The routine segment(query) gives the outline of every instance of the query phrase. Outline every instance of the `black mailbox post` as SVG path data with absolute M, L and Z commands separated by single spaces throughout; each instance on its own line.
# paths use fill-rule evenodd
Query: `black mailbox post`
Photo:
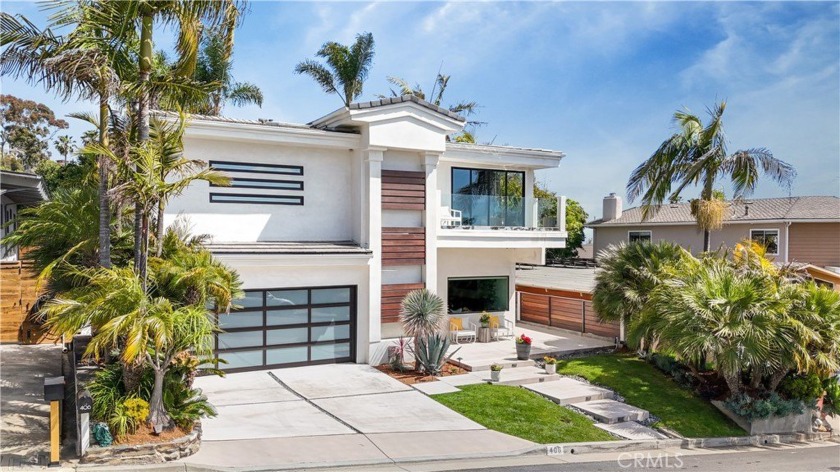
M 92 407 L 92 403 L 93 401 L 89 391 L 85 390 L 79 392 L 77 400 L 77 404 L 78 410 L 80 414 L 90 414 Z

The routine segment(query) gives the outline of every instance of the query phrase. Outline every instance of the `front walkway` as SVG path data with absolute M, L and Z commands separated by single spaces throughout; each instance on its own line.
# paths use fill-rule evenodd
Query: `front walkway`
M 514 331 L 516 336 L 524 334 L 532 338 L 531 359 L 540 359 L 546 355 L 560 356 L 606 348 L 615 346 L 614 341 L 592 336 L 587 336 L 567 331 L 545 327 L 528 323 L 518 322 Z M 482 343 L 471 343 L 453 344 L 450 351 L 460 348 L 453 356 L 453 362 L 470 371 L 489 370 L 490 365 L 494 363 L 501 364 L 507 367 L 517 362 L 515 341 L 511 339 Z
M 43 344 L 41 345 L 0 345 L 0 453 L 2 466 L 11 466 L 44 464 L 49 461 L 49 405 L 43 398 L 43 381 L 45 377 L 61 376 L 62 345 Z
M 476 457 L 521 453 L 535 447 L 533 443 L 487 429 L 438 403 L 425 395 L 367 365 L 336 364 L 233 374 L 224 378 L 206 377 L 197 379 L 196 384 L 217 408 L 219 416 L 203 421 L 202 447 L 197 454 L 184 460 L 188 464 L 221 467 L 264 467 L 315 466 L 329 464 L 389 463 L 437 458 Z

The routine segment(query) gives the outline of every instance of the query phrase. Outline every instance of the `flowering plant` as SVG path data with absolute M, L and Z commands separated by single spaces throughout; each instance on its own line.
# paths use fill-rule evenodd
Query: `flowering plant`
M 556 358 L 548 356 L 545 356 L 544 359 L 545 364 L 549 365 L 556 364 L 557 362 Z
M 532 339 L 523 333 L 518 337 L 516 339 L 516 343 L 518 344 L 522 344 L 531 345 L 532 341 Z

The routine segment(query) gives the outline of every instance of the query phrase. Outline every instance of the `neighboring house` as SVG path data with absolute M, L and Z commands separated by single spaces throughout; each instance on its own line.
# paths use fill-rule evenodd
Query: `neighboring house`
M 18 210 L 24 207 L 37 204 L 48 199 L 48 195 L 44 181 L 40 176 L 32 174 L 7 171 L 0 171 L 0 201 L 2 208 L 0 216 L 0 239 L 4 238 L 16 229 L 15 221 Z M 8 247 L 4 245 L 0 250 L 3 262 L 19 261 L 19 247 Z
M 753 239 L 766 247 L 768 257 L 779 263 L 796 263 L 816 279 L 835 284 L 831 273 L 840 274 L 840 198 L 832 196 L 800 196 L 798 197 L 755 199 L 731 202 L 722 229 L 711 232 L 711 249 L 730 248 L 744 240 Z M 664 204 L 655 215 L 643 222 L 640 206 L 623 211 L 621 197 L 611 194 L 603 199 L 603 217 L 587 224 L 593 231 L 594 256 L 610 245 L 622 242 L 645 241 L 673 241 L 697 254 L 703 250 L 703 232 L 698 228 L 687 203 Z
M 449 143 L 446 137 L 463 129 L 464 118 L 414 97 L 407 96 L 350 105 L 306 125 L 192 116 L 184 138 L 185 156 L 202 159 L 231 177 L 231 187 L 217 187 L 198 181 L 167 206 L 166 224 L 185 216 L 194 233 L 211 235 L 210 251 L 240 274 L 247 296 L 237 303 L 244 308 L 230 315 L 221 315 L 216 348 L 230 371 L 334 362 L 380 363 L 387 356 L 387 339 L 403 335 L 398 316 L 401 299 L 411 290 L 425 287 L 445 299 L 449 312 L 477 319 L 482 311 L 494 312 L 515 322 L 515 263 L 544 264 L 546 248 L 563 248 L 566 242 L 565 215 L 549 215 L 562 226 L 543 228 L 541 205 L 533 198 L 534 170 L 558 167 L 564 153 L 548 150 Z

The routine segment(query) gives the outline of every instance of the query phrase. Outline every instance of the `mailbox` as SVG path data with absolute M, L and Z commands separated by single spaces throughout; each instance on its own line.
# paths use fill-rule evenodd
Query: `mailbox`
M 83 390 L 78 393 L 77 402 L 77 407 L 80 414 L 90 414 L 92 410 L 93 401 L 89 391 Z
M 44 397 L 46 401 L 62 401 L 64 398 L 64 390 L 65 382 L 64 377 L 50 377 L 44 379 Z

